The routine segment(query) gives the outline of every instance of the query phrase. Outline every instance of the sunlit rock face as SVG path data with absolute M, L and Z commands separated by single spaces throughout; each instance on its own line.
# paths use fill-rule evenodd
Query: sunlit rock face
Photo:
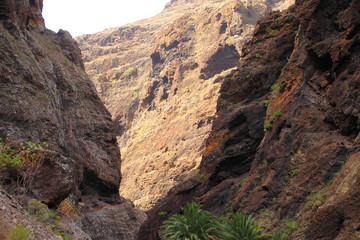
M 274 12 L 259 20 L 251 40 L 244 45 L 241 60 L 235 71 L 225 77 L 220 90 L 216 114 L 211 132 L 208 137 L 199 172 L 200 176 L 195 176 L 177 185 L 148 213 L 150 219 L 142 226 L 138 240 L 147 235 L 151 239 L 158 239 L 158 229 L 167 217 L 159 216 L 159 212 L 178 213 L 186 202 L 196 201 L 202 204 L 203 208 L 219 216 L 239 211 L 248 214 L 253 214 L 272 234 L 288 231 L 289 239 L 309 240 L 332 239 L 356 239 L 360 238 L 359 223 L 360 177 L 359 173 L 360 141 L 360 114 L 359 110 L 360 62 L 359 32 L 360 20 L 360 2 L 356 0 L 333 1 L 303 0 L 297 2 L 294 7 L 282 12 Z M 291 231 L 285 230 L 291 225 Z
M 82 51 L 86 70 L 93 81 L 103 101 L 108 108 L 117 124 L 116 128 L 122 154 L 122 170 L 123 178 L 120 189 L 122 195 L 132 200 L 139 208 L 150 209 L 159 198 L 163 197 L 171 187 L 189 177 L 200 175 L 197 169 L 205 146 L 204 142 L 211 128 L 217 103 L 219 87 L 225 76 L 237 65 L 240 58 L 242 45 L 250 39 L 255 23 L 259 17 L 274 9 L 282 9 L 291 5 L 294 1 L 268 1 L 264 0 L 254 1 L 191 1 L 179 0 L 169 2 L 163 12 L 154 17 L 117 28 L 110 29 L 91 35 L 80 36 L 77 40 Z M 229 111 L 233 110 L 229 105 Z

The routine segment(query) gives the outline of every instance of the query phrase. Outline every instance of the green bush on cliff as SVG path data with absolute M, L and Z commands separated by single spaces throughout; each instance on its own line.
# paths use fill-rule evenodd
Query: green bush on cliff
M 208 240 L 219 239 L 220 235 L 220 225 L 214 216 L 210 213 L 206 211 L 200 209 L 200 205 L 193 203 L 188 203 L 182 208 L 183 212 L 183 215 L 178 214 L 174 214 L 171 218 L 164 222 L 164 224 L 160 230 L 160 237 L 165 240 Z
M 56 213 L 56 212 L 50 209 L 44 204 L 37 200 L 32 200 L 28 202 L 27 211 L 39 222 L 43 223 L 50 229 L 55 233 L 56 233 L 60 232 L 61 226 L 60 221 L 61 223 L 61 219 Z
M 12 227 L 9 233 L 8 238 L 10 240 L 27 240 L 32 236 L 32 232 L 28 229 L 22 225 L 17 225 L 13 227 Z
M 18 175 L 18 186 L 22 186 L 27 192 L 31 188 L 33 180 L 44 160 L 44 149 L 48 147 L 48 145 L 45 141 L 41 144 L 34 143 L 30 141 L 26 142 L 15 142 L 9 143 L 8 138 L 4 141 L 0 137 L 0 171 L 4 170 L 8 168 L 14 168 Z
M 160 230 L 160 237 L 164 240 L 259 240 L 265 236 L 262 232 L 263 228 L 259 226 L 258 222 L 254 221 L 251 215 L 247 216 L 240 213 L 231 214 L 230 219 L 223 217 L 219 219 L 215 217 L 209 212 L 200 209 L 200 205 L 193 203 L 188 203 L 182 208 L 183 212 L 183 215 L 179 214 L 174 214 L 171 218 L 164 222 L 164 224 Z
M 61 221 L 61 217 L 57 215 L 57 213 L 53 210 L 49 209 L 46 205 L 41 202 L 37 200 L 32 200 L 28 202 L 27 211 L 34 217 L 36 221 L 44 223 L 54 234 L 61 237 L 65 240 L 72 240 L 73 236 L 69 235 L 65 232 L 62 230 Z
M 265 235 L 262 234 L 263 228 L 259 226 L 258 222 L 253 220 L 251 215 L 246 216 L 246 215 L 239 213 L 235 213 L 229 218 L 231 219 L 226 219 L 224 224 L 222 228 L 223 239 L 226 240 L 258 240 L 262 239 Z

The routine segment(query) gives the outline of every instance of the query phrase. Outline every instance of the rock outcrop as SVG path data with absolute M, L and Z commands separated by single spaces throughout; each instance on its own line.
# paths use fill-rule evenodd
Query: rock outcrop
M 133 235 L 144 216 L 133 209 L 132 204 L 119 197 L 118 188 L 121 179 L 120 168 L 120 156 L 111 116 L 97 95 L 96 90 L 85 72 L 80 49 L 67 31 L 61 30 L 55 33 L 45 28 L 44 21 L 41 14 L 42 6 L 42 0 L 5 0 L 0 3 L 0 130 L 1 145 L 0 149 L 3 150 L 3 143 L 18 149 L 25 143 L 41 143 L 46 142 L 49 148 L 41 152 L 43 162 L 31 181 L 31 187 L 25 189 L 26 193 L 38 199 L 52 207 L 56 207 L 62 200 L 69 197 L 82 206 L 84 219 L 89 214 L 99 214 L 97 219 L 89 223 L 82 223 L 85 229 L 91 228 L 89 224 L 95 224 L 108 218 L 114 221 L 112 227 L 124 226 L 122 230 L 124 235 Z M 1 176 L 2 183 L 7 191 L 11 194 L 20 194 L 13 173 L 4 171 Z M 108 207 L 126 208 L 126 213 L 132 218 L 132 222 L 121 218 L 121 214 L 115 217 L 101 208 Z M 108 233 L 100 239 L 118 239 Z M 88 233 L 92 237 L 92 229 Z M 135 220 L 137 216 L 139 221 Z
M 53 234 L 50 229 L 48 229 L 45 225 L 41 224 L 32 218 L 27 212 L 12 196 L 8 194 L 1 188 L 0 189 L 0 239 L 7 239 L 7 235 L 10 230 L 13 226 L 20 225 L 24 226 L 32 232 L 32 236 L 34 239 L 55 240 L 60 240 L 61 238 Z
M 163 12 L 154 17 L 121 27 L 107 30 L 93 35 L 84 35 L 77 39 L 84 56 L 85 67 L 96 86 L 100 96 L 111 113 L 117 125 L 116 128 L 122 152 L 122 170 L 123 178 L 120 188 L 121 194 L 143 209 L 149 209 L 176 184 L 191 176 L 199 176 L 198 167 L 205 144 L 215 113 L 219 87 L 225 76 L 238 64 L 242 45 L 250 39 L 255 23 L 259 17 L 274 9 L 283 9 L 293 3 L 293 1 L 273 1 L 261 0 L 257 1 L 179 0 L 170 2 Z
M 138 239 L 158 239 L 157 231 L 165 217 L 158 216 L 158 212 L 176 213 L 186 202 L 195 200 L 203 204 L 204 208 L 218 215 L 233 211 L 255 214 L 273 232 L 291 221 L 292 227 L 289 239 L 356 239 L 360 238 L 359 225 L 359 180 L 360 115 L 359 111 L 360 61 L 360 14 L 360 2 L 355 0 L 335 1 L 299 0 L 294 7 L 285 12 L 275 12 L 260 20 L 251 41 L 244 46 L 240 64 L 234 72 L 226 77 L 221 87 L 216 116 L 211 133 L 206 143 L 206 149 L 200 165 L 200 176 L 195 176 L 173 188 L 149 213 L 149 220 L 143 225 Z

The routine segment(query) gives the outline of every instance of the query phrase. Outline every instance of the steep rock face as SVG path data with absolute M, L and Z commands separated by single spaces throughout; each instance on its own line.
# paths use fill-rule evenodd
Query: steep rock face
M 120 141 L 123 162 L 122 167 L 123 180 L 120 189 L 121 194 L 142 208 L 147 209 L 151 208 L 159 198 L 163 197 L 172 186 L 190 176 L 199 175 L 197 168 L 204 150 L 204 142 L 210 130 L 215 112 L 219 87 L 224 78 L 237 64 L 240 57 L 241 47 L 250 37 L 254 26 L 258 17 L 273 9 L 283 9 L 294 1 L 236 1 L 232 0 L 226 1 L 179 0 L 170 2 L 162 13 L 154 17 L 115 29 L 111 29 L 92 35 L 85 35 L 77 39 L 84 56 L 85 67 L 117 124 L 117 131 Z
M 52 207 L 56 207 L 61 201 L 68 197 L 79 203 L 83 210 L 82 217 L 92 214 L 99 214 L 98 218 L 90 223 L 94 225 L 109 218 L 113 221 L 112 228 L 117 229 L 120 225 L 124 234 L 134 234 L 144 216 L 133 209 L 132 204 L 119 197 L 118 188 L 121 179 L 120 170 L 120 155 L 114 131 L 114 126 L 109 113 L 97 95 L 96 90 L 85 72 L 80 49 L 67 31 L 60 30 L 57 34 L 45 28 L 43 19 L 41 15 L 42 0 L 7 0 L 0 3 L 0 131 L 1 144 L 0 150 L 3 151 L 3 144 L 19 149 L 24 142 L 40 143 L 45 142 L 49 145 L 48 149 L 42 151 L 43 162 L 31 181 L 30 189 L 19 189 L 11 171 L 0 171 L 1 182 L 10 194 L 26 193 L 38 199 Z M 113 216 L 107 212 L 103 213 L 102 207 L 122 207 L 127 209 L 126 213 L 132 217 L 132 222 L 128 221 L 124 222 L 120 215 Z M 95 239 L 92 229 L 88 223 L 82 223 L 83 228 Z M 118 239 L 109 232 L 101 239 Z M 38 239 L 48 239 L 43 236 Z
M 60 167 L 65 179 L 69 178 L 67 193 L 57 197 L 49 203 L 56 204 L 72 191 L 80 192 L 79 188 L 81 181 L 85 185 L 91 184 L 82 181 L 85 173 L 90 173 L 100 180 L 106 182 L 115 195 L 120 181 L 120 159 L 110 115 L 99 99 L 93 86 L 86 75 L 81 59 L 81 53 L 75 42 L 67 32 L 61 30 L 56 34 L 41 27 L 34 26 L 26 22 L 34 14 L 24 11 L 9 13 L 10 18 L 4 18 L 1 26 L 1 96 L 2 104 L 0 108 L 1 114 L 1 135 L 4 140 L 6 135 L 13 140 L 21 139 L 40 143 L 46 141 L 50 145 L 50 149 L 60 154 L 58 157 L 51 157 L 50 169 Z M 33 8 L 25 4 L 29 1 L 12 2 L 16 9 Z M 15 13 L 19 15 L 16 22 L 12 18 Z M 39 197 L 48 198 L 39 193 Z M 11 24 L 15 23 L 12 27 L 8 28 Z
M 360 3 L 356 1 L 333 1 L 303 0 L 297 2 L 294 8 L 282 13 L 275 12 L 260 20 L 255 30 L 253 39 L 244 46 L 240 65 L 234 73 L 227 76 L 221 87 L 216 116 L 200 167 L 202 178 L 194 177 L 173 188 L 169 193 L 149 214 L 149 220 L 141 229 L 139 238 L 150 235 L 150 239 L 158 239 L 156 232 L 164 218 L 157 216 L 159 212 L 173 213 L 179 211 L 179 207 L 194 199 L 203 204 L 204 208 L 219 215 L 229 211 L 239 211 L 247 213 L 254 213 L 273 231 L 289 218 L 299 229 L 291 234 L 291 239 L 359 239 L 359 216 L 353 213 L 359 211 L 359 177 L 355 176 L 358 171 L 360 138 L 359 99 L 360 74 L 359 70 L 360 58 L 359 43 Z M 228 106 L 233 106 L 234 110 L 229 111 Z

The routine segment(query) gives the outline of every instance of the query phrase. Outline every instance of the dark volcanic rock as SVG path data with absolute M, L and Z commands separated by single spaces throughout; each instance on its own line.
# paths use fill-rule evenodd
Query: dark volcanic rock
M 101 239 L 120 239 L 115 236 L 122 234 L 127 237 L 134 235 L 142 217 L 133 218 L 131 223 L 122 216 L 144 216 L 118 195 L 118 187 L 121 179 L 120 170 L 120 155 L 110 114 L 100 100 L 93 85 L 85 72 L 80 50 L 68 32 L 60 30 L 57 34 L 45 28 L 41 14 L 42 0 L 8 0 L 0 2 L 0 134 L 1 142 L 14 147 L 22 142 L 48 143 L 49 147 L 41 152 L 43 162 L 34 176 L 31 185 L 25 190 L 27 194 L 38 199 L 52 207 L 56 207 L 61 201 L 70 196 L 86 213 L 99 216 L 85 225 L 86 229 L 93 228 L 102 222 L 114 222 L 115 226 L 120 228 L 116 231 L 101 232 Z M 1 174 L 0 179 L 9 193 L 16 194 L 20 191 L 11 168 Z M 10 220 L 6 217 L 13 215 L 12 209 L 3 209 L 5 225 L 9 228 L 16 220 Z M 110 215 L 106 211 L 108 207 L 117 209 L 126 208 L 125 213 Z M 39 239 L 54 239 L 50 235 L 46 238 L 40 232 Z M 4 150 L 1 143 L 0 150 Z
M 220 215 L 230 210 L 257 214 L 257 218 L 267 222 L 268 230 L 276 230 L 285 219 L 290 219 L 300 228 L 291 234 L 291 239 L 359 239 L 359 217 L 354 213 L 359 211 L 358 169 L 360 136 L 359 88 L 360 84 L 360 52 L 359 43 L 360 1 L 331 1 L 305 0 L 298 2 L 292 9 L 282 13 L 276 12 L 260 20 L 252 40 L 244 46 L 240 65 L 235 73 L 227 77 L 222 85 L 220 98 L 218 102 L 217 114 L 200 167 L 200 172 L 204 178 L 195 177 L 191 180 L 175 187 L 149 214 L 149 220 L 141 228 L 139 239 L 149 235 L 149 239 L 157 239 L 157 230 L 164 219 L 158 216 L 158 212 L 163 211 L 174 213 L 185 203 L 194 199 L 203 204 L 204 208 Z
M 146 215 L 140 212 L 134 211 L 134 206 L 130 203 L 124 203 L 124 204 L 113 206 L 104 206 L 98 211 L 92 211 L 83 215 L 81 218 L 82 229 L 90 235 L 91 239 L 96 240 L 101 240 L 105 239 L 112 240 L 131 240 L 136 239 L 137 235 L 137 231 L 135 231 L 139 229 L 141 223 L 146 219 Z
M 58 34 L 34 25 L 30 29 L 22 28 L 24 24 L 21 14 L 16 21 L 10 18 L 3 21 L 15 23 L 10 29 L 6 24 L 0 26 L 0 42 L 1 60 L 0 64 L 1 78 L 1 101 L 0 134 L 3 138 L 7 136 L 13 140 L 21 139 L 40 143 L 46 141 L 55 153 L 45 165 L 40 179 L 44 182 L 37 185 L 48 188 L 50 183 L 60 182 L 64 179 L 71 179 L 62 191 L 52 191 L 53 196 L 37 196 L 51 204 L 58 203 L 71 192 L 75 193 L 80 196 L 79 186 L 83 179 L 83 172 L 91 170 L 102 181 L 108 185 L 112 185 L 115 191 L 120 181 L 120 157 L 114 134 L 110 115 L 99 99 L 94 88 L 83 69 L 81 58 L 81 53 L 76 43 L 67 32 L 61 30 Z M 26 11 L 26 7 L 32 9 L 33 5 L 29 6 L 18 1 L 16 7 L 29 14 L 28 18 L 32 18 L 34 14 Z M 59 170 L 58 180 L 46 181 L 56 177 L 58 172 L 51 173 L 57 169 Z M 17 12 L 9 12 L 7 16 L 13 16 Z M 37 6 L 43 4 L 36 1 Z M 53 184 L 54 190 L 58 184 Z M 38 188 L 36 192 L 42 192 Z

